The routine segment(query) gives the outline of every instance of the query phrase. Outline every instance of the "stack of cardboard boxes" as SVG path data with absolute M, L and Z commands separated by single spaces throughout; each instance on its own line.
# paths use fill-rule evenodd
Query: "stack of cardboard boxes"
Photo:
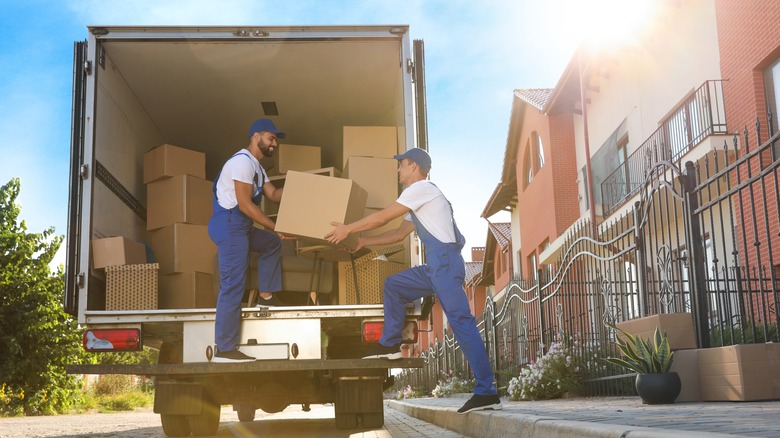
M 122 236 L 92 239 L 92 256 L 94 269 L 105 269 L 106 292 L 105 299 L 105 310 L 135 310 L 156 309 L 158 304 L 157 275 L 158 267 L 156 263 L 146 264 L 147 258 L 145 245 Z
M 748 401 L 780 399 L 780 377 L 776 371 L 780 366 L 780 344 L 769 343 L 745 344 L 698 349 L 692 317 L 691 313 L 673 313 L 653 315 L 619 323 L 618 327 L 628 332 L 645 339 L 651 338 L 657 326 L 662 333 L 667 334 L 674 356 L 671 371 L 677 372 L 681 379 L 682 390 L 675 402 L 696 401 Z
M 214 272 L 214 262 L 216 247 L 208 236 L 207 225 L 212 213 L 213 192 L 211 182 L 205 179 L 205 154 L 180 147 L 165 144 L 146 153 L 144 157 L 144 181 L 147 185 L 147 229 L 150 233 L 151 246 L 156 260 L 159 265 L 159 308 L 214 308 L 216 303 L 212 276 Z

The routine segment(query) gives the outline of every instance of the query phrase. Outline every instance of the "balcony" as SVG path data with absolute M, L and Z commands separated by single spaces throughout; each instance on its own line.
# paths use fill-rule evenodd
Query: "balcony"
M 658 162 L 669 161 L 678 165 L 683 156 L 709 136 L 717 134 L 726 134 L 726 120 L 723 99 L 723 80 L 711 80 L 705 82 L 677 107 L 673 111 L 649 137 L 610 174 L 600 183 L 603 212 L 606 216 L 639 192 L 649 170 Z

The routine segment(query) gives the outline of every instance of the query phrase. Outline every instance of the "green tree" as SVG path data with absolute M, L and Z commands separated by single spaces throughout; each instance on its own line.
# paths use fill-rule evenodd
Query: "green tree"
M 0 188 L 0 415 L 41 415 L 66 412 L 81 396 L 80 378 L 66 374 L 65 364 L 82 363 L 85 356 L 80 346 L 81 332 L 77 323 L 63 309 L 61 298 L 64 288 L 64 274 L 61 266 L 55 274 L 51 272 L 49 265 L 63 240 L 63 236 L 55 236 L 53 227 L 37 234 L 28 232 L 24 221 L 19 221 L 20 207 L 15 203 L 20 191 L 20 180 L 16 177 Z

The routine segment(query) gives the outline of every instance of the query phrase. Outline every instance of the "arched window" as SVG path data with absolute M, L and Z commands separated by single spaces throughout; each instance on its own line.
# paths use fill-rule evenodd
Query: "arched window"
M 544 165 L 545 160 L 542 140 L 540 135 L 536 131 L 532 131 L 532 139 L 535 150 L 535 163 L 536 171 L 540 170 Z
M 526 188 L 533 180 L 534 172 L 534 168 L 533 163 L 531 157 L 531 149 L 529 144 L 527 144 L 525 149 L 524 160 L 523 159 L 524 164 L 525 186 Z

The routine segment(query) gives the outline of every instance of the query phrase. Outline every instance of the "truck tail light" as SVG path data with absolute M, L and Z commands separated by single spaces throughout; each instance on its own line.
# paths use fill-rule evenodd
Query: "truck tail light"
M 132 329 L 92 329 L 86 330 L 83 336 L 83 346 L 85 350 L 90 352 L 109 351 L 138 351 L 142 350 L 140 329 L 134 328 Z
M 378 343 L 381 337 L 384 323 L 380 320 L 376 321 L 364 321 L 362 327 L 362 337 L 364 343 Z M 406 321 L 406 324 L 402 332 L 402 343 L 416 343 L 418 339 L 418 328 L 417 321 Z

